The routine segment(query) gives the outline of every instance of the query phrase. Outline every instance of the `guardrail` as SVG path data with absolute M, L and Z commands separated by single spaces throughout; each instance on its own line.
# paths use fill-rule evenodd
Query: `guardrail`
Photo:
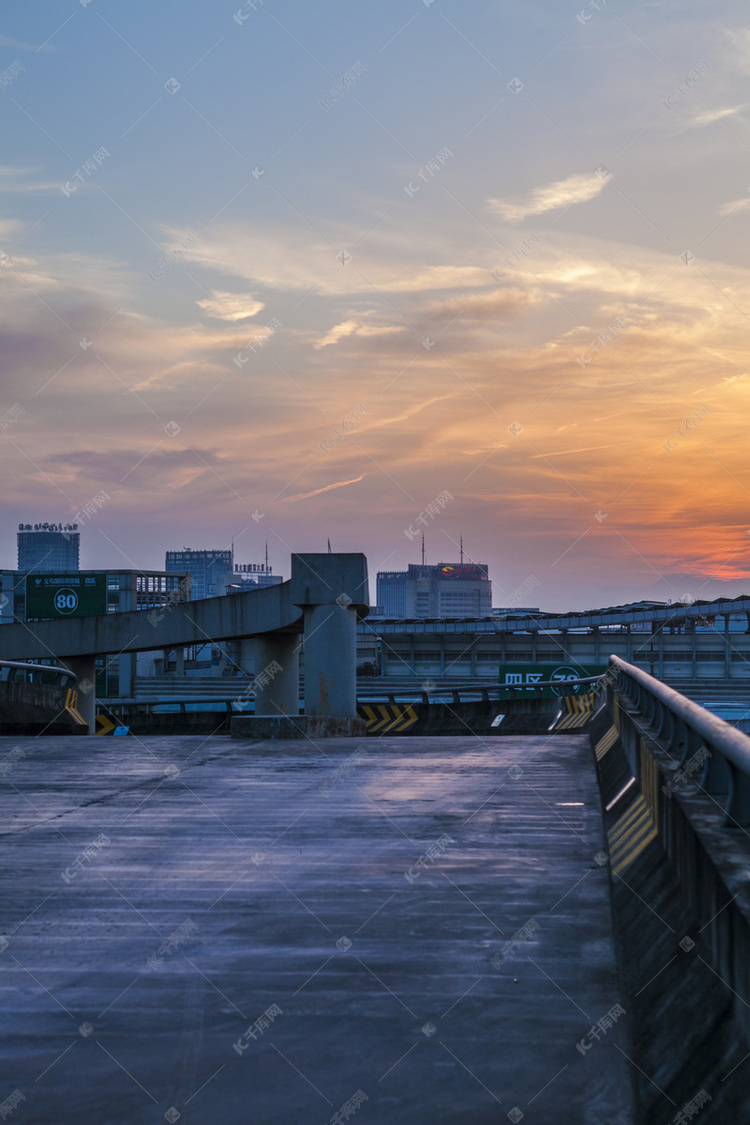
M 694 768 L 684 771 L 692 776 L 702 766 L 698 784 L 712 797 L 725 797 L 723 826 L 750 827 L 750 737 L 640 669 L 613 654 L 602 680 L 607 694 L 607 704 L 614 714 L 617 694 L 625 697 L 646 724 L 640 724 L 633 713 L 619 709 L 626 722 L 620 726 L 620 735 L 634 775 L 639 778 L 640 768 L 636 732 L 661 743 L 682 768 L 694 763 Z
M 467 702 L 502 702 L 509 692 L 511 699 L 522 698 L 542 698 L 542 689 L 550 687 L 558 691 L 560 697 L 574 693 L 578 685 L 600 685 L 603 676 L 544 681 L 533 684 L 503 684 L 492 687 L 463 688 L 393 692 L 366 692 L 358 693 L 358 703 L 395 703 L 408 702 L 435 703 L 448 701 L 455 704 Z
M 512 699 L 521 698 L 530 699 L 542 697 L 542 689 L 550 687 L 559 690 L 560 696 L 571 694 L 578 685 L 599 685 L 603 676 L 562 680 L 544 681 L 534 684 L 515 685 L 511 684 L 477 688 L 447 688 L 434 690 L 364 691 L 357 694 L 357 704 L 386 703 L 437 703 L 502 702 L 509 694 Z M 209 711 L 251 713 L 254 707 L 254 696 L 251 690 L 244 698 L 219 699 L 212 697 L 189 699 L 164 698 L 157 700 L 137 700 L 112 704 L 102 699 L 100 704 L 114 715 L 165 713 L 171 710 L 184 714 L 188 708 Z M 304 695 L 300 695 L 300 711 L 304 706 Z
M 97 699 L 97 706 L 116 717 L 122 717 L 138 715 L 165 714 L 173 713 L 180 714 L 199 712 L 210 712 L 248 714 L 254 713 L 254 699 L 240 700 L 235 697 L 228 700 L 223 699 L 207 698 L 189 700 L 166 698 L 159 700 L 146 700 L 111 704 L 105 699 Z
M 57 666 L 43 665 L 27 662 L 0 660 L 0 681 L 7 682 L 39 682 L 56 683 L 64 687 L 66 680 L 76 681 L 77 677 L 75 673 L 65 668 Z M 46 681 L 42 679 L 42 674 L 46 677 Z

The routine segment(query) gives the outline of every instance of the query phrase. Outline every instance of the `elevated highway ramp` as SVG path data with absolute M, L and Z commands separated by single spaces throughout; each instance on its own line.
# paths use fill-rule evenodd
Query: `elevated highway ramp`
M 357 1120 L 396 1125 L 487 1125 L 502 1122 L 632 1125 L 628 1011 L 619 992 L 609 902 L 609 878 L 593 754 L 584 734 L 521 738 L 393 738 L 255 743 L 224 738 L 25 739 L 5 779 L 2 880 L 3 1096 L 15 1098 L 19 1123 L 88 1120 L 117 1125 L 164 1121 L 240 1125 Z

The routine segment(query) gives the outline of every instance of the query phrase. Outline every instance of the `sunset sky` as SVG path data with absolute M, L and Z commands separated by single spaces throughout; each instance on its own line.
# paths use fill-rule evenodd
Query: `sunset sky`
M 583 609 L 632 597 L 750 592 L 750 361 L 750 15 L 746 3 L 697 0 L 578 1 L 434 0 L 251 0 L 37 0 L 5 6 L 0 77 L 4 132 L 0 187 L 2 567 L 14 567 L 17 523 L 80 519 L 83 567 L 163 568 L 166 549 L 235 546 L 236 561 L 261 561 L 266 539 L 274 570 L 289 575 L 289 551 L 365 551 L 373 575 L 418 561 L 422 529 L 429 562 L 456 561 L 461 534 L 468 559 L 490 564 L 494 603 Z

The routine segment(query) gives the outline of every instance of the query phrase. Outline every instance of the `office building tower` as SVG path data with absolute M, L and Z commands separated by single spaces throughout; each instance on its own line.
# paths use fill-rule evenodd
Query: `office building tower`
M 23 573 L 41 572 L 50 573 L 75 573 L 79 571 L 79 535 L 77 523 L 38 523 L 36 524 L 19 524 L 17 536 L 18 570 Z
M 194 550 L 186 547 L 179 551 L 166 551 L 165 571 L 169 573 L 188 573 L 191 577 L 191 600 L 223 595 L 226 591 L 227 584 L 231 584 L 234 566 L 232 550 Z
M 377 576 L 377 603 L 386 618 L 475 618 L 491 616 L 492 587 L 487 565 L 471 563 L 441 563 L 436 565 L 410 564 L 406 572 L 379 572 Z

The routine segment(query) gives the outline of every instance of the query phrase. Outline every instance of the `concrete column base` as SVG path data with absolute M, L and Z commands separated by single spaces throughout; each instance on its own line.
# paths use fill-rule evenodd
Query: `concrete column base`
M 254 683 L 255 713 L 259 715 L 279 715 L 298 716 L 299 709 L 299 635 L 277 633 L 261 635 L 253 639 L 254 650 L 255 676 Z
M 356 612 L 346 604 L 304 605 L 304 627 L 305 713 L 309 716 L 350 716 L 354 719 L 356 711 Z
M 290 716 L 274 714 L 248 716 L 238 715 L 232 716 L 230 732 L 233 739 L 257 740 L 280 740 L 336 738 L 343 737 L 364 738 L 366 734 L 366 724 L 365 720 L 349 716 Z

